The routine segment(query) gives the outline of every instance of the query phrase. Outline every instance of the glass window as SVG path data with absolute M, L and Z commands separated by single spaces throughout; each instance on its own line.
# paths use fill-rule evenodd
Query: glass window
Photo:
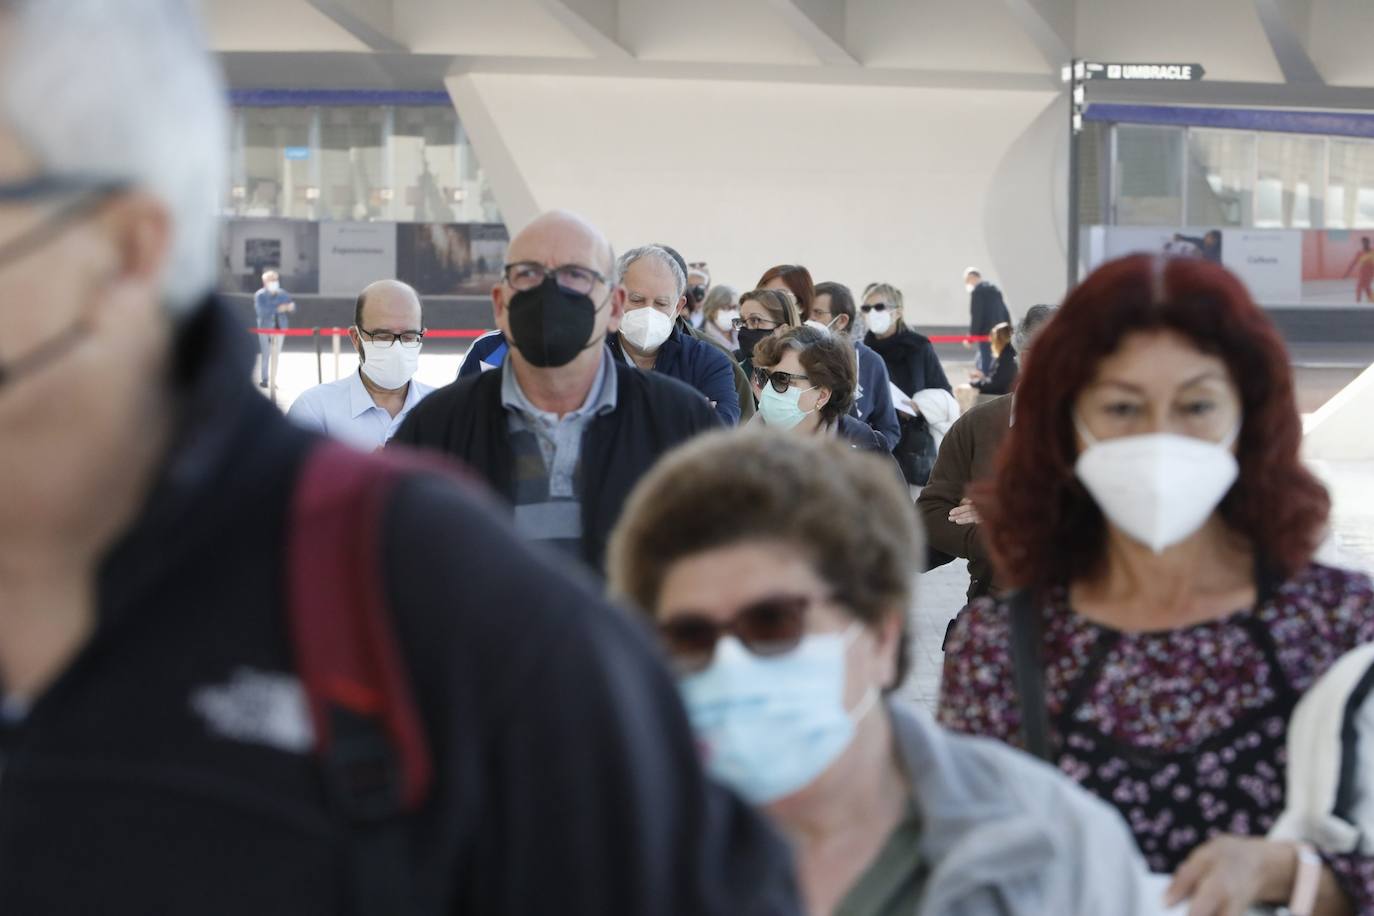
M 1323 138 L 1286 134 L 1260 133 L 1257 140 L 1257 170 L 1254 225 L 1258 227 L 1283 228 L 1319 228 L 1324 225 L 1326 150 Z
M 226 211 L 229 216 L 300 218 L 314 220 L 366 221 L 371 220 L 436 223 L 502 223 L 490 185 L 451 106 L 413 106 L 245 107 L 234 111 L 233 174 Z
M 1329 164 L 1330 178 L 1327 188 L 1325 205 L 1326 225 L 1332 228 L 1374 228 L 1374 142 L 1332 139 L 1329 143 Z
M 1116 223 L 1123 225 L 1181 225 L 1183 216 L 1182 181 L 1181 167 L 1183 132 L 1178 128 L 1147 126 L 1121 125 L 1117 128 L 1116 151 Z
M 309 218 L 312 203 L 306 198 L 310 181 L 311 129 L 312 109 L 300 107 L 270 107 L 241 109 L 242 162 L 239 181 L 231 192 L 231 208 L 237 216 Z
M 1202 129 L 1191 129 L 1188 134 L 1188 192 L 1187 225 L 1254 226 L 1254 182 L 1256 166 L 1256 135 L 1248 132 Z

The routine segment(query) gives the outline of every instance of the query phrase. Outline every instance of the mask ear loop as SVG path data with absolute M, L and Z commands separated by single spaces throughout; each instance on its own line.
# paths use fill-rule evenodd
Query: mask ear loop
M 845 710 L 853 724 L 857 726 L 877 705 L 880 698 L 880 693 L 877 688 L 870 684 L 868 689 L 853 710 Z M 843 635 L 843 641 L 846 651 L 854 642 L 863 628 L 862 622 L 855 620 L 845 631 Z
M 1076 410 L 1072 412 L 1072 417 L 1076 430 L 1088 446 L 1092 447 L 1100 444 L 1100 440 L 1092 435 Z

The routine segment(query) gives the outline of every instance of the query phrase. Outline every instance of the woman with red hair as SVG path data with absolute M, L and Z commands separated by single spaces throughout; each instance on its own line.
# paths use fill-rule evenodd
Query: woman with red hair
M 1286 724 L 1298 697 L 1347 650 L 1374 639 L 1374 590 L 1368 577 L 1312 563 L 1328 517 L 1329 496 L 1299 461 L 1301 430 L 1284 343 L 1238 281 L 1224 268 L 1204 261 L 1140 256 L 1109 262 L 1076 288 L 1040 336 L 1019 383 L 1013 427 L 999 457 L 998 474 L 973 495 L 1000 580 L 1021 589 L 1009 599 L 977 601 L 958 618 L 947 647 L 939 718 L 952 729 L 1003 739 L 1044 757 L 1101 797 L 1117 805 L 1155 872 L 1174 873 L 1170 899 L 1190 899 L 1189 916 L 1230 916 L 1258 904 L 1284 904 L 1308 914 L 1374 913 L 1374 858 L 1357 854 L 1316 853 L 1310 846 L 1263 839 L 1285 805 Z

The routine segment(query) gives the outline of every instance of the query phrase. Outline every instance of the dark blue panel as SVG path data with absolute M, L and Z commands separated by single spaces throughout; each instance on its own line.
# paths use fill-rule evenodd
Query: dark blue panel
M 1323 112 L 1265 109 L 1246 109 L 1114 104 L 1090 104 L 1083 115 L 1087 121 L 1221 128 L 1259 131 L 1370 138 L 1374 138 L 1374 114 L 1349 112 Z
M 391 105 L 452 107 L 451 97 L 444 91 L 323 90 L 264 89 L 240 89 L 229 91 L 231 105 L 248 107 L 325 106 L 384 106 Z

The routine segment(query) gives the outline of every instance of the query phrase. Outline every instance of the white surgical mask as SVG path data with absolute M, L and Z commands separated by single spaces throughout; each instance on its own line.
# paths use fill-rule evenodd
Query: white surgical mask
M 966 282 L 965 287 L 966 287 L 966 291 L 970 293 L 976 288 L 977 284 L 973 282 Z
M 1222 444 L 1170 433 L 1129 436 L 1098 442 L 1075 415 L 1076 425 L 1087 446 L 1076 462 L 1076 474 L 1109 521 L 1134 540 L 1159 553 L 1197 533 L 1238 478 L 1238 464 L 1230 449 L 1240 431 L 1239 425 Z
M 840 757 L 853 740 L 857 724 L 878 704 L 878 690 L 871 688 L 852 712 L 844 707 L 846 651 L 861 629 L 857 622 L 844 633 L 807 635 L 794 650 L 779 656 L 759 657 L 748 651 L 734 636 L 726 636 L 718 642 L 709 668 L 683 679 L 679 685 L 708 772 L 754 804 L 766 804 L 804 789 Z
M 867 314 L 866 319 L 869 332 L 879 336 L 885 335 L 891 327 L 893 322 L 892 311 L 889 309 L 882 311 L 872 311 Z
M 733 331 L 733 321 L 738 318 L 740 314 L 738 310 L 719 310 L 714 319 L 714 323 L 719 330 L 727 334 Z
M 620 331 L 628 342 L 642 353 L 654 353 L 670 337 L 673 327 L 673 320 L 651 306 L 645 306 L 633 310 L 627 311 L 621 321 Z
M 386 390 L 395 390 L 404 386 L 411 380 L 417 369 L 421 347 L 409 348 L 403 347 L 399 341 L 386 348 L 379 347 L 376 343 L 363 339 L 361 342 L 365 359 L 360 370 L 377 386 Z
M 280 284 L 276 281 L 268 281 L 265 285 L 266 291 L 276 293 L 280 288 Z

